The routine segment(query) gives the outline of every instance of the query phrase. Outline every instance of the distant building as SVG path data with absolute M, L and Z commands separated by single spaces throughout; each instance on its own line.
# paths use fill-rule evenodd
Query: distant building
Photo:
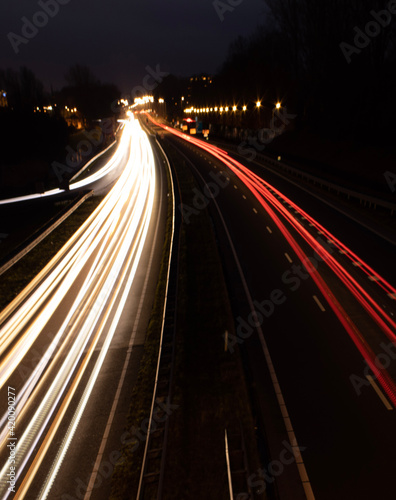
M 7 95 L 6 91 L 2 90 L 0 92 L 0 107 L 8 107 L 8 104 Z
M 78 108 L 73 108 L 66 106 L 65 107 L 61 112 L 61 114 L 69 126 L 73 126 L 75 129 L 80 130 L 84 128 L 86 124 L 84 119 L 82 115 L 77 109 Z
M 202 74 L 198 75 L 191 76 L 188 83 L 187 92 L 187 103 L 193 102 L 199 105 L 205 104 L 209 97 L 211 93 L 211 85 L 213 82 L 213 76 Z

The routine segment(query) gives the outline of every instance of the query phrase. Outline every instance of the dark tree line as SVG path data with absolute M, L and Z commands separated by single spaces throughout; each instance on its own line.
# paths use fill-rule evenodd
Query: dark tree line
M 0 70 L 0 90 L 6 91 L 7 95 L 8 106 L 0 109 L 0 139 L 2 146 L 2 155 L 0 159 L 0 165 L 10 165 L 22 162 L 36 160 L 44 162 L 50 162 L 64 155 L 70 136 L 74 131 L 73 127 L 68 127 L 60 112 L 66 105 L 73 109 L 75 106 L 88 124 L 95 119 L 109 117 L 113 114 L 112 105 L 121 95 L 115 85 L 101 83 L 93 74 L 89 68 L 77 64 L 71 67 L 65 75 L 65 79 L 68 85 L 57 92 L 46 92 L 43 84 L 30 69 L 23 67 L 18 71 L 10 69 Z M 42 110 L 43 106 L 53 105 L 57 104 L 51 113 L 38 112 L 37 107 Z
M 29 69 L 25 67 L 21 67 L 19 71 L 17 71 L 10 69 L 0 70 L 0 89 L 6 91 L 7 93 L 8 106 L 12 109 L 18 111 L 27 111 L 31 112 L 37 106 L 42 107 L 46 101 L 46 94 L 44 90 L 44 86 L 41 81 L 37 79 L 34 73 Z
M 120 92 L 115 85 L 100 82 L 88 67 L 77 64 L 68 69 L 65 78 L 67 85 L 58 94 L 60 101 L 72 108 L 76 107 L 84 116 L 88 121 L 111 116 L 114 108 L 112 104 L 120 98 Z
M 385 138 L 392 133 L 396 101 L 394 89 L 396 82 L 396 12 L 392 13 L 388 8 L 392 2 L 377 0 L 266 0 L 274 19 L 270 28 L 262 26 L 250 37 L 237 39 L 232 45 L 219 76 L 222 88 L 232 88 L 235 94 L 257 94 L 273 100 L 283 98 L 298 115 L 300 124 L 315 127 L 320 127 L 342 136 L 349 135 L 372 138 L 376 136 Z
M 229 48 L 227 56 L 210 87 L 192 92 L 191 105 L 204 107 L 222 103 L 254 106 L 255 100 L 260 100 L 269 113 L 278 100 L 287 106 L 288 111 L 298 116 L 293 123 L 295 127 L 312 129 L 337 138 L 390 143 L 393 138 L 396 101 L 396 1 L 385 0 L 266 0 L 270 13 L 265 25 L 260 26 L 249 36 L 236 38 Z M 173 97 L 175 101 L 188 91 L 189 79 L 177 78 L 172 74 L 164 80 L 156 90 L 156 94 L 169 101 Z M 170 117 L 177 115 L 178 105 L 167 106 L 167 112 Z

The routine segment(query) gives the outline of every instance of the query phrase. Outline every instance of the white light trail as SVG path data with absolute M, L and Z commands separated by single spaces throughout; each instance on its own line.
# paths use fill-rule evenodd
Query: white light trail
M 18 391 L 17 410 L 18 418 L 30 411 L 31 402 L 40 401 L 39 407 L 29 417 L 29 424 L 18 439 L 17 478 L 22 478 L 27 462 L 32 462 L 14 498 L 23 498 L 57 430 L 94 351 L 100 347 L 100 352 L 77 409 L 43 490 L 41 498 L 45 498 L 58 471 L 93 388 L 118 324 L 141 257 L 153 211 L 155 192 L 155 164 L 148 138 L 133 117 L 126 124 L 117 152 L 110 161 L 106 169 L 117 168 L 126 159 L 126 167 L 114 187 L 91 216 L 58 253 L 28 288 L 21 295 L 4 315 L 5 320 L 0 331 L 0 352 L 5 356 L 0 368 L 0 384 L 4 385 L 39 337 L 48 321 L 59 315 L 59 306 L 79 279 L 78 292 L 72 304 L 67 306 L 67 310 L 55 337 L 28 379 Z M 8 463 L 0 471 L 0 497 L 6 499 L 9 495 L 7 482 Z M 4 451 L 6 432 L 0 434 L 0 445 Z M 5 414 L 0 421 L 3 426 L 6 420 Z M 83 283 L 79 284 L 84 270 Z
M 99 169 L 95 172 L 81 180 L 76 182 L 71 182 L 69 186 L 70 191 L 81 189 L 99 180 L 109 174 L 112 170 L 116 169 L 122 159 L 123 155 L 126 154 L 125 148 L 125 144 L 120 144 L 112 158 Z M 61 194 L 67 192 L 63 189 L 55 188 L 43 193 L 36 193 L 10 198 L 0 200 L 0 205 L 5 205 L 25 201 L 29 201 L 42 198 L 45 198 Z M 107 151 L 107 148 L 92 159 L 85 165 L 85 169 Z M 120 140 L 125 142 L 126 138 L 125 133 Z

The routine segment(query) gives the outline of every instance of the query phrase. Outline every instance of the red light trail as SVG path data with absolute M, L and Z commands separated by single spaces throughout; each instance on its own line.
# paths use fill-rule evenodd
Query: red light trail
M 376 363 L 376 356 L 364 337 L 330 289 L 316 268 L 312 266 L 308 257 L 272 208 L 277 210 L 296 230 L 309 245 L 320 254 L 324 261 L 348 289 L 391 341 L 396 342 L 396 323 L 389 315 L 332 255 L 323 245 L 318 252 L 318 242 L 302 224 L 290 213 L 273 193 L 280 197 L 328 239 L 333 243 L 335 247 L 351 260 L 385 292 L 391 297 L 396 297 L 396 289 L 318 222 L 282 193 L 218 147 L 206 143 L 155 121 L 150 115 L 146 114 L 153 124 L 162 128 L 176 136 L 206 151 L 218 159 L 234 173 L 250 190 L 264 209 L 272 219 L 312 277 L 317 286 L 369 366 L 395 407 L 396 407 L 396 385 L 387 371 Z

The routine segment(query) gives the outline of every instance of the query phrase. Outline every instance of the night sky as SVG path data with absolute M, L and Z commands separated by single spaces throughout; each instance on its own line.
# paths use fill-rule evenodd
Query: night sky
M 1 33 L 0 52 L 1 56 L 0 67 L 18 69 L 21 65 L 33 70 L 49 91 L 51 84 L 55 90 L 65 85 L 64 75 L 70 66 L 77 63 L 89 66 L 97 77 L 104 83 L 115 83 L 123 93 L 128 93 L 135 85 L 139 85 L 146 74 L 145 66 L 160 67 L 161 71 L 183 76 L 203 72 L 212 74 L 216 72 L 224 60 L 230 43 L 237 35 L 249 35 L 257 25 L 269 22 L 264 0 L 217 0 L 217 10 L 214 0 L 146 0 L 142 1 L 120 0 L 105 1 L 91 0 L 58 0 L 65 5 L 58 5 L 59 11 L 33 36 L 24 43 L 15 42 L 20 53 L 16 53 L 8 37 L 11 32 L 22 37 L 23 16 L 32 21 L 37 12 L 44 11 L 38 0 L 3 0 L 1 5 L 0 26 Z M 35 19 L 38 24 L 46 22 L 39 14 Z M 42 0 L 43 3 L 52 3 L 57 0 Z

